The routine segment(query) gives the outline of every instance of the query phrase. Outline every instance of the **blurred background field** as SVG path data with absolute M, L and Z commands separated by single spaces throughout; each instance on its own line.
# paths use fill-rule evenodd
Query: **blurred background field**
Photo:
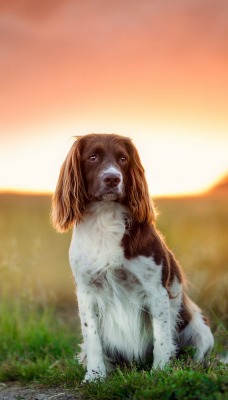
M 50 223 L 50 212 L 51 200 L 50 196 L 43 196 L 7 194 L 0 194 L 0 294 L 2 307 L 6 305 L 12 309 L 17 307 L 20 302 L 27 311 L 32 307 L 44 310 L 52 306 L 55 313 L 69 325 L 77 323 L 75 289 L 72 275 L 68 262 L 68 250 L 70 242 L 71 234 L 59 234 L 55 232 Z M 228 218 L 227 195 L 223 193 L 213 193 L 204 196 L 180 198 L 159 198 L 154 201 L 159 213 L 157 226 L 164 236 L 168 245 L 174 252 L 183 268 L 189 283 L 188 291 L 191 297 L 204 309 L 206 314 L 210 319 L 216 338 L 223 348 L 226 344 L 226 330 L 228 322 L 228 257 L 227 234 Z

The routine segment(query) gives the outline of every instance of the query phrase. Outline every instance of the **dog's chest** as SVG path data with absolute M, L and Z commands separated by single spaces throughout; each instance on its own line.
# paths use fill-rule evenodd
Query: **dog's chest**
M 118 204 L 108 202 L 103 204 L 98 203 L 92 206 L 91 213 L 86 216 L 83 223 L 78 226 L 74 229 L 70 250 L 70 262 L 78 287 L 86 293 L 89 293 L 95 303 L 99 318 L 99 329 L 104 350 L 108 354 L 112 357 L 118 348 L 119 353 L 125 355 L 127 360 L 131 362 L 136 359 L 143 357 L 151 343 L 152 334 L 151 319 L 147 309 L 147 301 L 145 292 L 140 282 L 134 273 L 128 268 L 121 242 L 125 231 L 126 209 Z
M 83 222 L 74 228 L 69 254 L 71 268 L 76 276 L 94 276 L 98 273 L 104 273 L 108 271 L 120 268 L 123 264 L 124 258 L 124 253 L 121 245 L 121 241 L 125 231 L 125 224 L 124 207 L 118 204 L 110 202 L 99 202 L 91 205 L 85 217 Z

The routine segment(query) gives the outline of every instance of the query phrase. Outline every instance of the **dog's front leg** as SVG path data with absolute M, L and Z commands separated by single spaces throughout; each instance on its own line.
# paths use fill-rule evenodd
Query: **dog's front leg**
M 163 368 L 169 360 L 171 356 L 175 354 L 175 346 L 173 342 L 171 330 L 170 317 L 170 305 L 168 293 L 164 287 L 160 286 L 157 290 L 157 292 L 153 297 L 151 301 L 151 312 L 153 320 L 153 328 L 154 346 L 153 357 L 154 355 L 153 367 L 156 368 L 158 367 Z
M 84 339 L 86 355 L 87 363 L 87 371 L 84 380 L 84 382 L 98 379 L 106 377 L 106 369 L 103 358 L 103 353 L 102 349 L 101 342 L 99 335 L 98 316 L 92 296 L 88 292 L 88 287 L 80 287 L 77 292 L 79 312 L 80 316 L 83 337 Z
M 167 291 L 162 284 L 162 268 L 154 263 L 153 258 L 140 256 L 133 260 L 125 260 L 125 267 L 137 277 L 145 292 L 146 296 L 146 306 L 149 310 L 153 324 L 153 331 L 154 349 L 153 354 L 154 358 L 153 365 L 154 369 L 158 367 L 163 368 L 173 354 L 175 354 L 175 346 L 172 337 L 170 315 L 170 305 L 169 296 Z

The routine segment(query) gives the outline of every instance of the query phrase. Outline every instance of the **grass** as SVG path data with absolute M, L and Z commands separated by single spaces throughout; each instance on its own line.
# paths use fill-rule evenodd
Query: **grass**
M 79 339 L 78 330 L 74 329 L 68 324 L 64 323 L 62 319 L 49 307 L 43 309 L 33 304 L 27 304 L 24 300 L 18 302 L 14 305 L 5 302 L 1 302 L 0 309 L 1 322 L 0 327 L 0 381 L 19 381 L 23 382 L 34 381 L 42 379 L 50 373 L 70 367 L 73 361 L 76 345 Z
M 0 381 L 15 381 L 23 383 L 33 382 L 51 386 L 58 386 L 62 388 L 71 388 L 72 391 L 86 399 L 149 399 L 153 398 L 165 400 L 192 399 L 225 399 L 225 394 L 228 387 L 228 367 L 213 357 L 209 360 L 207 367 L 193 363 L 187 353 L 179 360 L 175 360 L 163 371 L 138 370 L 135 366 L 118 370 L 104 381 L 81 385 L 84 373 L 82 367 L 78 365 L 74 357 L 79 339 L 72 326 L 63 322 L 50 308 L 41 309 L 33 305 L 28 308 L 21 301 L 17 306 L 1 305 L 0 346 Z
M 185 199 L 159 199 L 156 203 L 160 211 L 158 226 L 165 236 L 168 243 L 185 269 L 185 273 L 192 284 L 189 288 L 190 295 L 209 315 L 216 342 L 215 350 L 206 367 L 191 362 L 187 352 L 182 359 L 173 361 L 164 371 L 139 370 L 134 366 L 118 370 L 104 381 L 81 385 L 84 372 L 75 359 L 80 333 L 78 318 L 76 312 L 74 286 L 67 258 L 70 235 L 59 235 L 54 232 L 49 223 L 50 198 L 42 197 L 0 195 L 0 275 L 0 382 L 15 381 L 23 383 L 42 383 L 49 386 L 69 387 L 77 394 L 87 399 L 179 399 L 225 399 L 228 382 L 228 366 L 219 362 L 215 355 L 227 352 L 228 325 L 227 290 L 227 223 L 228 217 L 226 197 L 216 197 Z
M 33 382 L 51 386 L 57 386 L 67 388 L 86 399 L 149 399 L 153 398 L 165 400 L 192 399 L 225 399 L 228 383 L 228 365 L 221 364 L 214 356 L 209 360 L 207 366 L 193 363 L 189 356 L 190 350 L 179 360 L 175 360 L 162 371 L 139 370 L 134 366 L 118 370 L 104 381 L 81 385 L 84 373 L 82 367 L 78 365 L 74 357 L 79 339 L 77 326 L 64 323 L 62 318 L 58 317 L 55 312 L 49 308 L 42 309 L 33 304 L 26 308 L 24 301 L 20 301 L 13 308 L 11 304 L 2 303 L 0 309 L 1 320 L 0 331 L 0 381 L 15 381 L 23 383 Z
M 97 383 L 88 385 L 83 389 L 87 399 L 132 399 L 136 400 L 147 399 L 175 400 L 192 399 L 225 399 L 225 395 L 227 388 L 227 378 L 225 375 L 224 367 L 218 365 L 214 366 L 213 373 L 210 369 L 204 370 L 200 367 L 184 366 L 180 362 L 175 365 L 167 368 L 163 371 L 155 371 L 151 372 L 145 371 L 138 371 L 134 368 L 128 371 L 117 371 L 113 377 L 109 378 L 105 384 L 101 383 Z

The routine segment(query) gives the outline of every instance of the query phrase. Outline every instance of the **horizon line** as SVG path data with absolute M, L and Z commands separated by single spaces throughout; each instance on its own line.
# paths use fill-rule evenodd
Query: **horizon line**
M 219 187 L 219 184 L 224 181 L 228 181 L 228 174 L 226 171 L 217 179 L 211 182 L 211 184 L 205 187 L 200 190 L 190 191 L 176 192 L 166 192 L 154 194 L 150 193 L 151 198 L 171 198 L 192 197 L 196 197 L 203 196 L 208 194 L 212 194 L 214 188 Z M 6 187 L 0 187 L 0 194 L 30 195 L 33 196 L 51 196 L 54 194 L 54 190 L 44 190 L 34 189 Z
M 30 190 L 10 189 L 1 189 L 0 187 L 0 195 L 14 195 L 23 196 L 46 197 L 52 197 L 54 193 L 54 191 L 46 191 Z M 200 191 L 193 192 L 173 193 L 165 193 L 155 194 L 149 193 L 152 198 L 152 199 L 165 198 L 185 198 L 202 197 L 208 194 L 212 194 L 210 192 L 210 187 L 209 189 Z

